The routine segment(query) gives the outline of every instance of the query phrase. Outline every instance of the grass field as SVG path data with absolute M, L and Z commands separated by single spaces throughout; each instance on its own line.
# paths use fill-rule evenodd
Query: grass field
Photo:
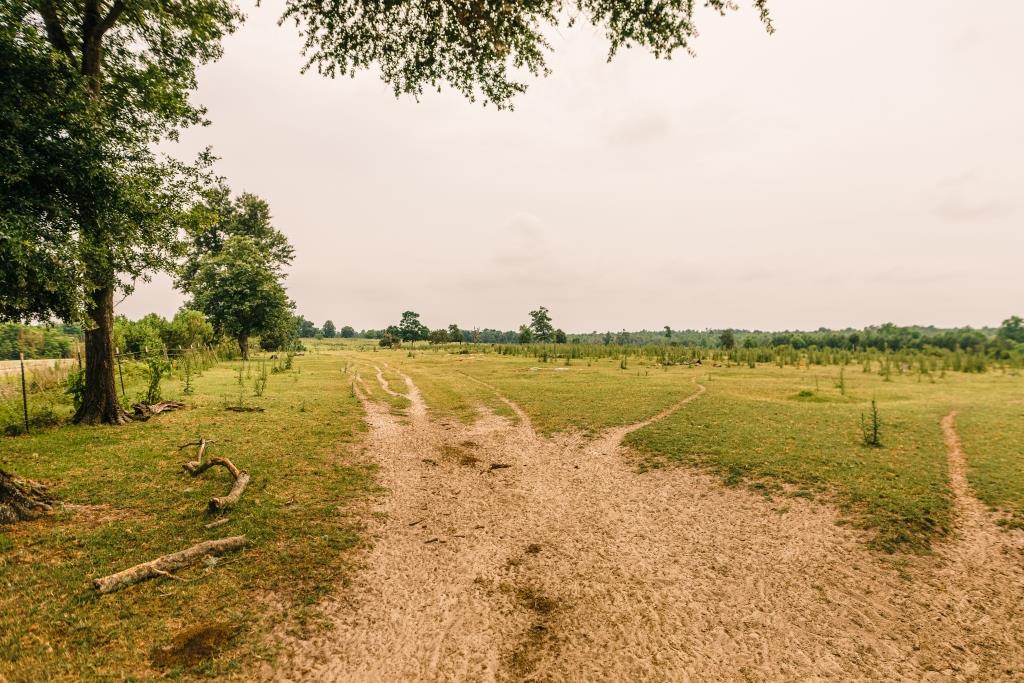
M 296 629 L 307 625 L 310 605 L 346 582 L 354 549 L 362 544 L 360 502 L 377 489 L 371 455 L 359 456 L 365 416 L 352 388 L 358 374 L 363 392 L 402 416 L 409 405 L 403 372 L 417 384 L 432 418 L 470 424 L 486 410 L 515 418 L 495 390 L 522 407 L 537 430 L 546 436 L 573 429 L 590 436 L 610 427 L 636 423 L 672 406 L 704 384 L 707 392 L 677 412 L 629 435 L 626 441 L 641 454 L 641 469 L 692 466 L 715 472 L 727 486 L 746 486 L 770 496 L 807 496 L 839 508 L 845 520 L 872 533 L 872 546 L 887 552 L 927 553 L 952 528 L 951 497 L 940 418 L 956 409 L 971 482 L 980 498 L 1017 527 L 1024 516 L 1024 379 L 1005 373 L 893 374 L 890 379 L 847 365 L 839 389 L 840 367 L 659 366 L 653 359 L 549 359 L 462 352 L 460 348 L 378 350 L 362 341 L 316 345 L 289 370 L 270 374 L 264 396 L 253 395 L 260 363 L 223 362 L 194 379 L 195 394 L 182 397 L 180 377 L 164 380 L 165 398 L 185 398 L 187 409 L 121 428 L 61 426 L 0 440 L 0 468 L 52 483 L 60 499 L 73 505 L 52 518 L 0 530 L 0 679 L 141 679 L 163 676 L 216 676 L 240 671 L 242 660 L 274 656 L 262 635 L 280 618 Z M 157 580 L 100 598 L 94 595 L 89 580 L 206 539 L 245 533 L 250 547 L 211 566 L 184 570 L 181 581 Z M 186 456 L 177 446 L 201 436 L 218 441 L 211 453 L 227 456 L 254 475 L 252 484 L 226 525 L 206 530 L 205 501 L 230 487 L 228 473 L 215 469 L 194 480 L 180 470 Z M 225 641 L 212 657 L 169 656 L 162 650 L 183 633 L 211 626 Z M 881 448 L 862 443 L 861 419 L 875 398 L 881 417 Z M 58 393 L 40 398 L 58 412 L 70 413 L 67 396 Z M 227 413 L 225 405 L 241 403 L 265 407 L 264 413 Z M 128 372 L 128 395 L 142 391 L 142 376 Z M 382 390 L 376 370 L 394 395 Z
M 1 441 L 0 468 L 55 484 L 55 494 L 78 507 L 60 512 L 55 519 L 19 525 L 0 534 L 0 675 L 17 681 L 145 678 L 185 671 L 209 676 L 237 670 L 243 658 L 269 656 L 259 636 L 286 612 L 300 625 L 303 609 L 345 580 L 349 549 L 360 543 L 358 516 L 352 514 L 352 504 L 374 489 L 373 468 L 355 458 L 352 451 L 364 429 L 361 406 L 351 393 L 339 356 L 312 355 L 296 358 L 292 371 L 270 375 L 264 397 L 251 395 L 258 363 L 246 365 L 238 384 L 240 361 L 221 363 L 198 378 L 187 409 L 124 427 L 65 427 Z M 246 533 L 250 547 L 212 567 L 182 572 L 183 581 L 153 582 L 104 597 L 94 596 L 90 580 L 206 539 Z M 253 475 L 252 482 L 227 524 L 207 530 L 206 500 L 230 489 L 230 475 L 218 467 L 193 480 L 180 469 L 187 456 L 177 446 L 201 436 L 217 441 L 210 454 L 226 456 Z M 151 654 L 190 628 L 227 625 L 224 653 L 191 665 L 185 652 L 156 667 Z M 236 403 L 243 390 L 245 403 L 265 407 L 265 413 L 226 413 L 224 403 Z M 165 396 L 180 397 L 180 380 L 165 380 Z
M 850 522 L 874 533 L 873 545 L 885 551 L 928 552 L 933 541 L 948 534 L 951 522 L 946 450 L 939 425 L 941 417 L 954 409 L 960 411 L 964 445 L 969 457 L 971 482 L 984 502 L 1007 513 L 1010 525 L 1018 524 L 1024 505 L 1024 382 L 1019 375 L 993 372 L 983 374 L 895 372 L 887 378 L 854 365 L 843 367 L 840 389 L 840 367 L 712 366 L 660 366 L 651 360 L 629 358 L 624 369 L 619 359 L 547 360 L 489 354 L 454 354 L 424 349 L 361 353 L 405 370 L 418 381 L 427 404 L 438 413 L 471 420 L 473 404 L 496 406 L 481 384 L 464 382 L 462 376 L 475 378 L 497 389 L 524 409 L 537 429 L 547 434 L 574 428 L 590 434 L 605 428 L 637 422 L 666 408 L 693 391 L 693 381 L 704 383 L 708 394 L 681 411 L 629 436 L 626 442 L 644 452 L 644 468 L 687 464 L 713 470 L 729 485 L 745 484 L 763 492 L 823 498 L 840 506 Z M 882 419 L 882 448 L 864 446 L 860 418 L 869 412 L 871 399 L 876 399 Z

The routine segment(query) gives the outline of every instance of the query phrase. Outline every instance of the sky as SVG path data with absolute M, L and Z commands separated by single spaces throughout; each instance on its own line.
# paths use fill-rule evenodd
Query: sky
M 1024 3 L 1011 0 L 977 3 L 948 0 L 834 2 L 771 0 L 776 33 L 768 36 L 746 1 L 726 17 L 701 12 L 695 58 L 681 53 L 668 62 L 634 49 L 607 63 L 607 44 L 598 30 L 584 24 L 551 33 L 550 77 L 532 80 L 511 113 L 469 102 L 451 90 L 398 99 L 373 71 L 335 81 L 302 71 L 301 42 L 293 26 L 277 26 L 281 1 L 245 6 L 248 21 L 226 41 L 223 59 L 202 68 L 194 100 L 207 107 L 211 126 L 186 131 L 172 152 L 185 157 L 209 145 L 221 159 L 216 168 L 233 189 L 263 196 L 297 253 L 285 285 L 302 316 L 361 329 L 393 325 L 404 310 L 416 310 L 428 326 L 517 328 L 539 304 L 549 307 L 556 325 L 572 332 L 650 328 L 810 329 L 878 324 L 995 325 L 1013 313 L 1024 314 L 1024 40 Z M 151 311 L 171 316 L 184 299 L 159 275 L 117 306 L 132 319 Z

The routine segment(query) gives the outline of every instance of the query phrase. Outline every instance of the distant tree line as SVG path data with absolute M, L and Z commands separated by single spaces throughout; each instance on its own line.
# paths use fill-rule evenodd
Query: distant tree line
M 568 343 L 613 346 L 635 346 L 662 345 L 708 349 L 759 348 L 826 349 L 856 351 L 918 351 L 930 348 L 977 353 L 998 354 L 1024 346 L 1024 318 L 1011 316 L 997 328 L 940 328 L 933 326 L 900 326 L 890 323 L 857 329 L 834 330 L 823 328 L 813 331 L 769 331 L 737 329 L 676 330 L 666 325 L 662 330 L 614 331 L 567 334 L 553 327 L 549 310 L 542 306 L 530 313 L 530 320 L 517 330 L 465 328 L 452 324 L 445 328 L 431 330 L 420 322 L 418 313 L 406 310 L 398 324 L 382 329 L 365 329 L 353 335 L 361 338 L 382 340 L 384 346 L 400 342 L 418 341 L 497 344 Z
M 81 342 L 82 334 L 81 327 L 74 325 L 25 325 L 14 323 L 0 324 L 0 360 L 11 360 L 19 358 L 19 353 L 23 353 L 27 359 L 52 358 L 71 358 L 76 345 Z

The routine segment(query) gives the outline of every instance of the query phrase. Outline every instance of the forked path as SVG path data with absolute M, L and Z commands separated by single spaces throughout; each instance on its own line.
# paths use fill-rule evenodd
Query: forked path
M 415 384 L 408 378 L 409 415 L 397 417 L 377 403 L 365 400 L 371 431 L 366 448 L 379 463 L 388 494 L 381 498 L 374 544 L 355 579 L 325 611 L 335 627 L 310 641 L 288 641 L 275 676 L 282 680 L 889 680 L 1019 680 L 1024 674 L 1024 576 L 1020 546 L 986 526 L 982 549 L 973 546 L 987 514 L 979 507 L 978 527 L 970 520 L 969 493 L 951 471 L 960 520 L 956 538 L 934 556 L 914 561 L 910 582 L 866 549 L 860 534 L 838 525 L 830 508 L 800 499 L 778 503 L 682 468 L 639 474 L 620 444 L 623 435 L 683 407 L 684 401 L 643 423 L 615 429 L 592 441 L 571 433 L 550 440 L 535 433 L 525 412 L 505 398 L 518 417 L 517 423 L 491 414 L 470 426 L 431 420 Z M 950 440 L 951 466 L 959 448 Z M 952 435 L 952 419 L 942 425 Z

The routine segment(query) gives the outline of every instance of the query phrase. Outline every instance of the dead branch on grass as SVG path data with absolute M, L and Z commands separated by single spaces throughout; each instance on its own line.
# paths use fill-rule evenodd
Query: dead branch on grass
M 170 573 L 196 562 L 207 556 L 215 556 L 241 549 L 246 543 L 246 536 L 238 536 L 206 541 L 183 550 L 163 556 L 147 562 L 139 564 L 112 575 L 94 579 L 93 585 L 99 594 L 108 594 L 142 581 L 161 576 L 168 578 L 181 579 Z
M 192 476 L 197 476 L 211 467 L 219 465 L 225 467 L 235 480 L 230 492 L 225 496 L 215 497 L 210 500 L 208 506 L 210 512 L 216 512 L 225 510 L 237 503 L 248 484 L 251 478 L 248 472 L 240 469 L 227 458 L 217 457 L 212 457 L 204 462 L 194 461 L 183 463 L 182 468 Z
M 164 401 L 154 404 L 149 404 L 137 403 L 132 405 L 135 420 L 146 421 L 155 415 L 163 412 L 167 412 L 183 408 L 186 404 L 176 401 Z

